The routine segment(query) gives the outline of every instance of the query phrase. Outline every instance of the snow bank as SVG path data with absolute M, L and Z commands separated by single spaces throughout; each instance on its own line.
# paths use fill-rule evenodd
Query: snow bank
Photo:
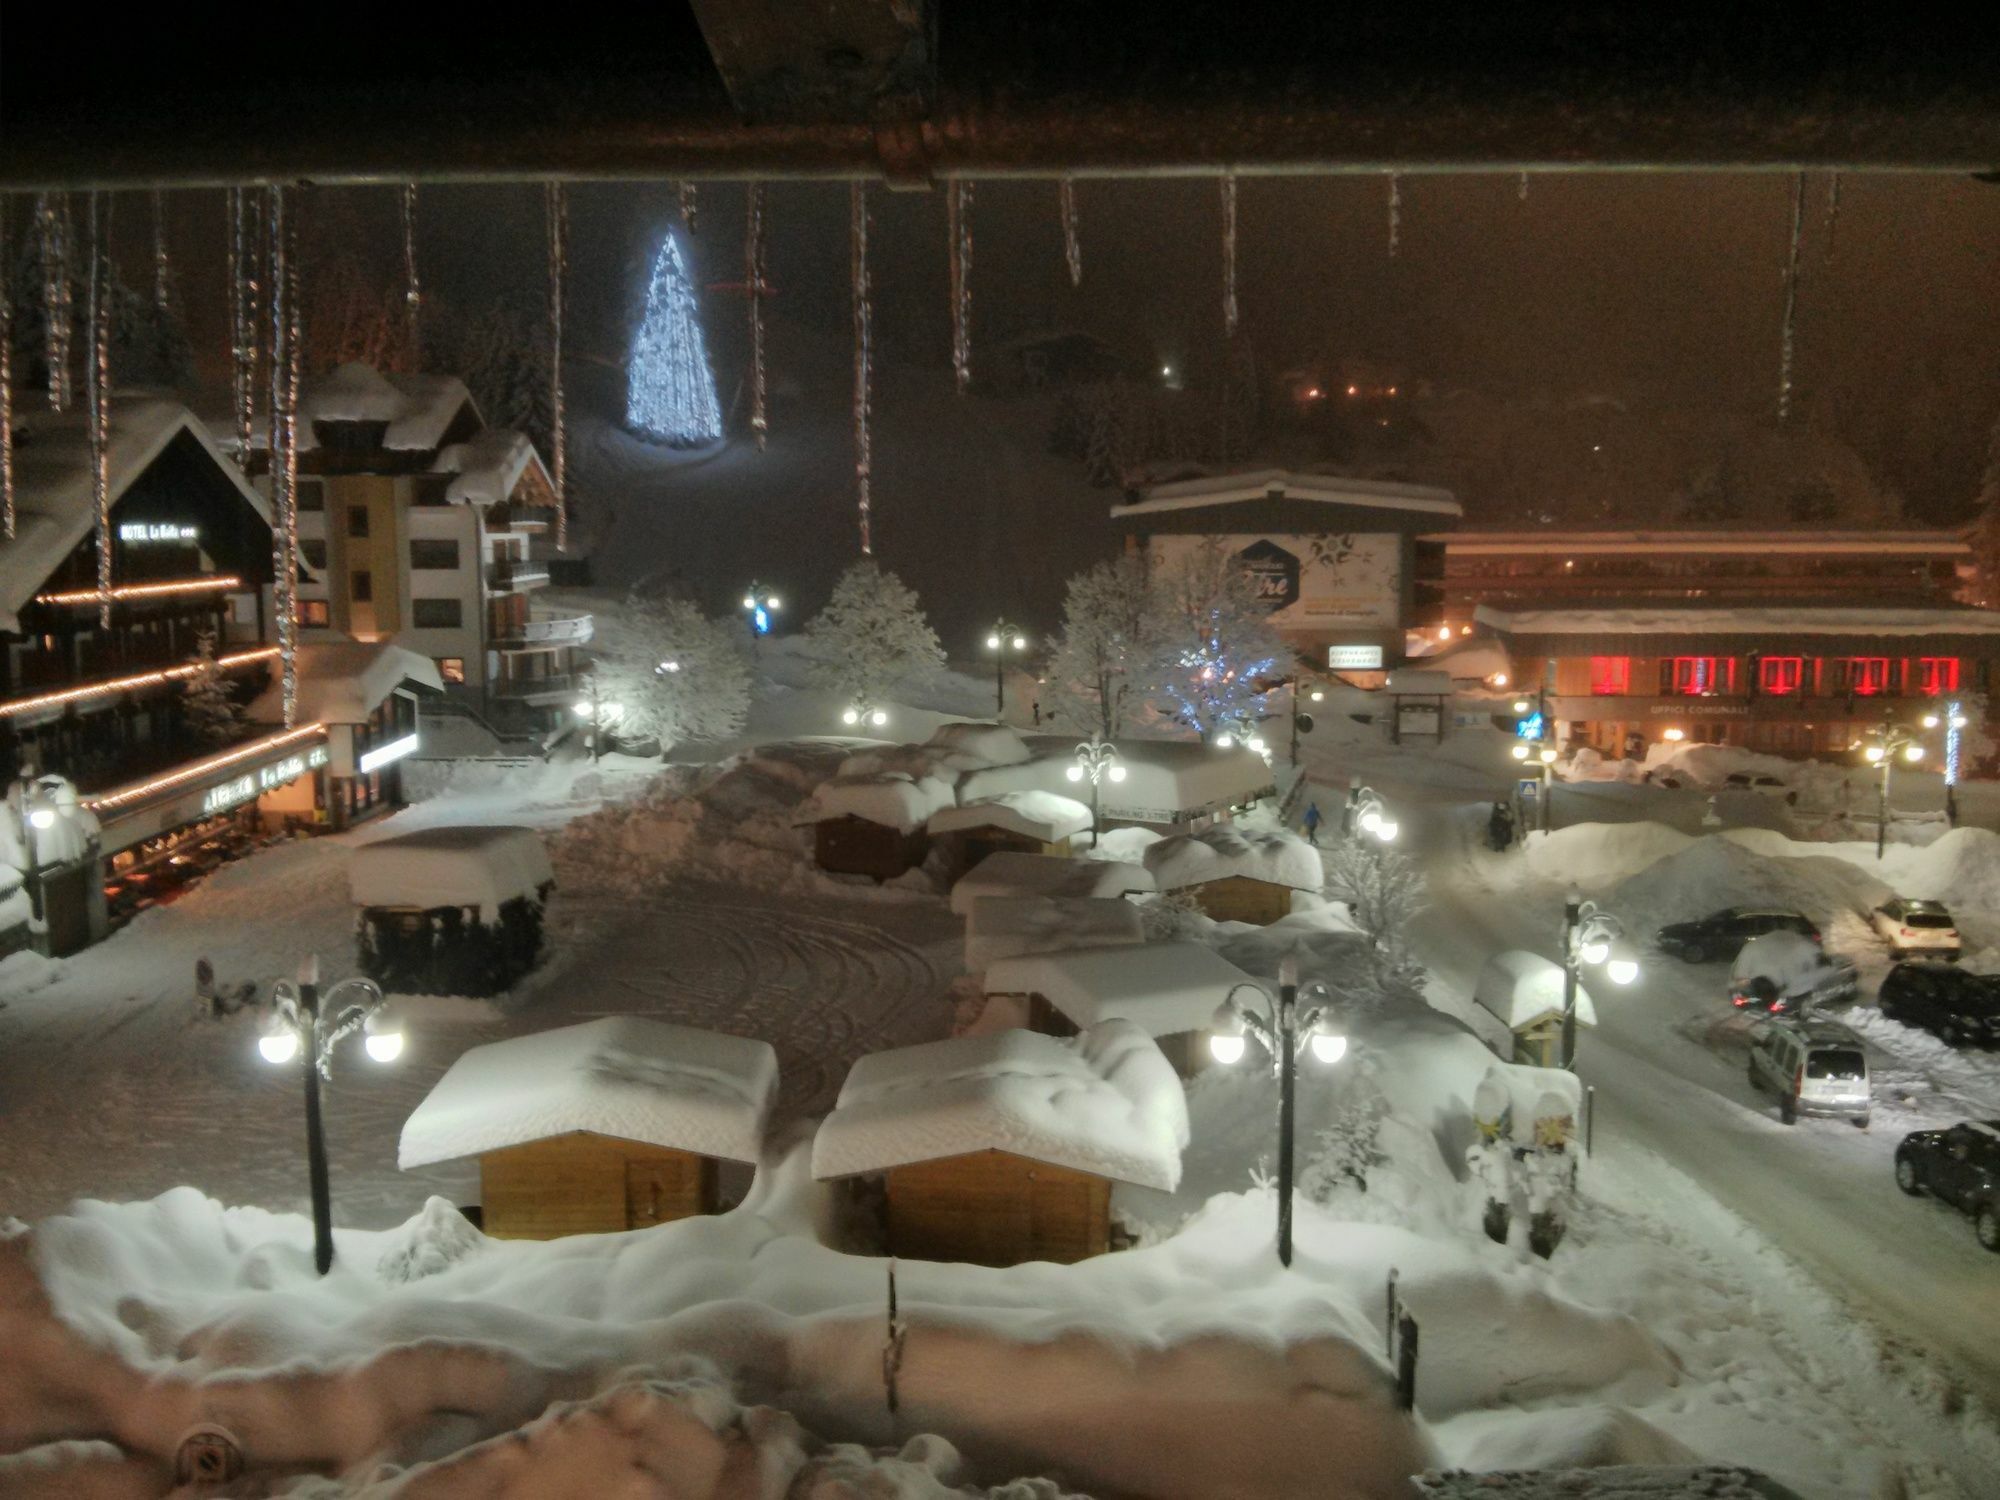
M 849 1072 L 834 1111 L 820 1127 L 813 1147 L 813 1175 L 821 1179 L 842 1178 L 917 1163 L 995 1150 L 1169 1192 L 1180 1182 L 1181 1153 L 1189 1141 L 1188 1113 L 1180 1081 L 1151 1038 L 1130 1022 L 1112 1020 L 1064 1040 L 1022 1030 L 952 1039 L 863 1056 Z
M 1065 796 L 1043 791 L 1026 791 L 1002 794 L 942 809 L 930 817 L 928 831 L 934 835 L 992 827 L 1044 843 L 1058 843 L 1092 827 L 1091 810 L 1085 805 Z
M 1507 950 L 1493 956 L 1485 963 L 1475 984 L 1474 1001 L 1515 1032 L 1563 1013 L 1564 973 L 1561 965 L 1545 956 L 1524 950 Z M 1586 988 L 1580 982 L 1575 996 L 1578 1025 L 1595 1027 L 1595 1006 Z
M 1584 823 L 1554 830 L 1547 834 L 1533 833 L 1526 839 L 1523 858 L 1529 871 L 1542 878 L 1571 884 L 1587 892 L 1600 891 L 1692 846 L 1697 839 L 1665 825 L 1651 821 L 1615 824 Z
M 1208 1030 L 1215 1011 L 1235 985 L 1250 982 L 1250 977 L 1206 945 L 1184 941 L 1143 945 L 1088 948 L 999 959 L 986 968 L 984 984 L 988 994 L 1038 994 L 1081 1028 L 1112 1019 L 1128 1020 L 1153 1037 Z
M 1227 822 L 1199 832 L 1168 837 L 1147 848 L 1142 858 L 1160 890 L 1172 890 L 1236 876 L 1317 892 L 1325 881 L 1318 850 L 1305 840 L 1286 830 L 1252 830 Z
M 1121 782 L 1104 781 L 1100 789 L 1104 816 L 1145 822 L 1170 823 L 1254 800 L 1275 790 L 1273 773 L 1258 754 L 1240 745 L 1225 751 L 1190 741 L 1120 738 L 1115 747 L 1126 774 Z M 1024 741 L 1034 758 L 1026 762 L 967 772 L 959 786 L 962 801 L 1013 791 L 1039 789 L 1065 795 L 1076 788 L 1066 774 L 1076 763 L 1076 739 L 1055 736 L 1031 736 Z
M 1629 917 L 1632 934 L 1641 938 L 1657 925 L 1700 918 L 1732 905 L 1797 909 L 1829 933 L 1837 916 L 1862 916 L 1893 894 L 1885 884 L 1845 860 L 1825 855 L 1772 856 L 1752 852 L 1746 841 L 1726 836 L 1699 839 L 1619 882 L 1610 895 L 1614 906 Z
M 843 775 L 822 784 L 796 811 L 792 820 L 796 826 L 851 816 L 908 834 L 924 827 L 933 814 L 954 804 L 955 796 L 950 782 L 935 776 L 882 771 L 870 774 Z
M 926 743 L 928 748 L 958 757 L 972 766 L 993 767 L 1023 764 L 1031 759 L 1032 753 L 1024 738 L 1012 728 L 994 723 L 972 722 L 954 722 L 939 725 Z
M 1138 908 L 1121 899 L 1104 898 L 990 897 L 973 902 L 965 917 L 965 955 L 967 970 L 977 975 L 998 959 L 1029 953 L 1044 953 L 1102 945 L 1138 945 L 1145 940 Z
M 777 1056 L 768 1043 L 628 1016 L 615 1016 L 475 1047 L 459 1056 L 404 1125 L 397 1160 L 403 1170 L 471 1156 L 579 1130 L 753 1165 L 762 1158 L 765 1123 L 777 1085 Z
M 433 909 L 448 907 L 477 907 L 482 923 L 497 922 L 499 906 L 514 899 L 537 901 L 555 878 L 541 838 L 534 830 L 517 827 L 445 825 L 378 840 L 357 849 L 347 867 L 351 899 L 357 907 Z

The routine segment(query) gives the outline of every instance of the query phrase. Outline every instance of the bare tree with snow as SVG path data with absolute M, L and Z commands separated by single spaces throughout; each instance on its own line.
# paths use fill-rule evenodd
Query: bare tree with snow
M 1048 668 L 1053 715 L 1082 733 L 1098 732 L 1107 740 L 1116 739 L 1148 690 L 1148 673 L 1162 625 L 1155 593 L 1142 560 L 1126 556 L 1096 565 L 1068 581 L 1062 626 Z
M 194 672 L 186 681 L 182 706 L 190 728 L 201 742 L 211 745 L 227 744 L 240 737 L 244 718 L 216 661 L 214 631 L 201 631 L 197 637 L 197 651 L 193 662 Z
M 915 595 L 898 577 L 868 558 L 851 565 L 838 581 L 829 602 L 805 627 L 813 681 L 855 704 L 880 705 L 901 686 L 926 681 L 943 667 L 946 656 Z
M 1291 672 L 1291 655 L 1270 624 L 1271 607 L 1257 593 L 1237 558 L 1218 539 L 1203 539 L 1192 551 L 1158 571 L 1154 586 L 1161 632 L 1154 649 L 1149 698 L 1159 710 L 1208 739 L 1227 726 L 1252 723 L 1260 718 L 1267 688 Z
M 1421 993 L 1426 973 L 1411 952 L 1411 924 L 1426 907 L 1426 879 L 1411 858 L 1383 847 L 1369 838 L 1351 837 L 1321 853 L 1325 874 L 1324 897 L 1344 904 L 1353 923 L 1368 939 L 1375 981 L 1388 993 Z
M 620 707 L 616 727 L 621 736 L 658 738 L 663 751 L 679 743 L 727 738 L 743 728 L 750 696 L 750 673 L 738 643 L 738 631 L 733 622 L 707 618 L 691 603 L 679 598 L 632 598 L 604 636 L 597 657 L 598 697 Z

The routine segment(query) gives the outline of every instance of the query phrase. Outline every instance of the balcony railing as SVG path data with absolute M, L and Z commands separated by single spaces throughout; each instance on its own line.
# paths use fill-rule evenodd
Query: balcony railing
M 594 619 L 590 613 L 566 613 L 562 614 L 533 615 L 529 619 L 496 629 L 494 644 L 500 650 L 531 650 L 580 645 L 593 639 Z
M 553 508 L 514 502 L 507 502 L 487 508 L 486 516 L 487 529 L 494 531 L 511 530 L 544 532 L 552 522 Z
M 491 691 L 494 697 L 507 700 L 539 702 L 568 696 L 578 691 L 582 678 L 576 673 L 557 673 L 541 677 L 503 678 L 492 682 Z
M 497 590 L 514 590 L 544 586 L 549 583 L 549 572 L 546 563 L 532 560 L 524 561 L 507 560 L 492 562 L 488 568 L 489 586 Z

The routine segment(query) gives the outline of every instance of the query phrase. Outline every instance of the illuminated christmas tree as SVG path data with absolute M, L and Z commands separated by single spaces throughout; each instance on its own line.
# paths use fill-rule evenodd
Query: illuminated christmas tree
M 722 429 L 716 386 L 698 316 L 694 289 L 685 261 L 675 238 L 670 233 L 664 240 L 652 269 L 643 318 L 633 344 L 628 375 L 628 424 L 639 432 L 677 446 L 692 446 L 720 438 Z

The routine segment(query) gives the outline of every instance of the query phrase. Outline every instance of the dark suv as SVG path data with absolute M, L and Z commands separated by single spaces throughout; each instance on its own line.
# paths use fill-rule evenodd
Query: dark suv
M 1914 1196 L 1927 1190 L 1973 1218 L 1978 1242 L 1988 1250 L 2000 1252 L 2000 1121 L 1961 1123 L 1946 1130 L 1918 1132 L 1906 1136 L 1897 1149 L 1895 1160 L 1896 1181 L 1903 1191 Z
M 2000 1045 L 2000 977 L 1972 973 L 1944 961 L 1906 961 L 1895 966 L 1883 980 L 1878 995 L 1878 1008 L 1884 1017 L 1932 1032 L 1949 1046 Z
M 1819 928 L 1798 912 L 1772 908 L 1730 907 L 1695 921 L 1669 924 L 1658 929 L 1655 942 L 1662 951 L 1691 963 L 1733 959 L 1747 940 L 1775 931 L 1797 932 L 1816 943 L 1822 940 Z

